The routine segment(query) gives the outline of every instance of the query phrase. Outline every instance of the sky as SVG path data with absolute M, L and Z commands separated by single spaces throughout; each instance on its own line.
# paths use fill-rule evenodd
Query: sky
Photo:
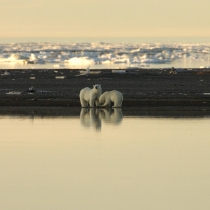
M 210 11 L 209 13 L 210 4 L 210 0 L 175 0 L 171 1 L 167 0 L 58 0 L 0 0 L 0 24 L 1 30 L 0 35 L 0 39 L 11 38 L 9 39 L 22 38 L 85 38 L 114 38 L 137 37 L 210 37 Z

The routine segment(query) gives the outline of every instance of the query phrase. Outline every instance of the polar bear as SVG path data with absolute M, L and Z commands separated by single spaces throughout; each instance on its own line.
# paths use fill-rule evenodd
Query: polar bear
M 99 98 L 102 93 L 102 90 L 101 85 L 97 84 L 95 86 L 94 84 L 92 89 L 88 87 L 85 88 L 81 90 L 79 95 L 80 99 L 81 106 L 84 107 L 88 107 L 88 103 L 90 107 L 94 107 L 95 105 L 98 106 L 99 104 Z
M 111 90 L 113 91 L 107 91 L 102 94 L 99 99 L 99 105 L 103 107 L 109 106 L 109 107 L 111 106 L 111 102 L 115 103 L 114 104 L 113 108 L 120 107 L 122 106 L 123 98 L 123 97 L 122 93 L 116 90 Z

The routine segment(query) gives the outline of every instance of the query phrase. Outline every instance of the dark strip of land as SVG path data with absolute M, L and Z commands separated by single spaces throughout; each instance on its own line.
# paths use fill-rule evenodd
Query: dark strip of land
M 91 74 L 78 76 L 80 74 L 79 70 L 61 69 L 37 69 L 17 70 L 0 70 L 0 106 L 9 107 L 80 107 L 79 96 L 80 90 L 85 87 L 91 87 L 95 84 L 101 84 L 103 92 L 111 90 L 117 90 L 123 93 L 124 98 L 123 107 L 127 108 L 132 107 L 148 107 L 152 108 L 159 107 L 196 107 L 202 109 L 209 110 L 210 104 L 210 71 L 198 69 L 184 70 L 175 72 L 171 72 L 171 69 L 136 69 L 119 73 L 114 73 L 110 70 L 91 69 Z M 33 91 L 28 90 L 33 86 Z

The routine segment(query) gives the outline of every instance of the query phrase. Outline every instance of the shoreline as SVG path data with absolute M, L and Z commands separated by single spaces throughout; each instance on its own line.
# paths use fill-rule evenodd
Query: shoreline
M 11 107 L 15 108 L 26 107 L 68 107 L 73 109 L 80 108 L 79 95 L 80 90 L 85 87 L 91 87 L 95 84 L 101 84 L 103 92 L 115 89 L 123 93 L 124 99 L 123 104 L 123 108 L 128 109 L 146 109 L 151 110 L 155 108 L 168 109 L 178 109 L 181 107 L 192 110 L 196 109 L 210 111 L 210 69 L 177 69 L 175 74 L 171 73 L 171 68 L 169 69 L 134 69 L 130 70 L 116 69 L 114 74 L 111 70 L 103 69 L 91 69 L 91 73 L 87 75 L 80 75 L 79 69 L 32 69 L 24 70 L 16 69 L 10 70 L 0 69 L 0 107 Z M 30 87 L 34 87 L 34 92 L 29 92 Z
M 70 107 L 38 107 L 32 106 L 34 107 L 1 107 L 0 114 L 1 118 L 11 116 L 15 118 L 27 118 L 31 119 L 40 118 L 80 118 L 81 113 L 82 109 L 86 109 L 86 112 L 89 113 L 91 109 L 98 113 L 102 111 L 106 110 L 110 112 L 110 114 L 114 112 L 113 108 L 107 108 L 103 109 L 99 108 L 92 108 Z M 136 117 L 164 118 L 210 118 L 210 109 L 206 109 L 206 107 L 199 108 L 195 107 L 124 107 L 122 108 L 115 108 L 121 112 L 123 118 Z

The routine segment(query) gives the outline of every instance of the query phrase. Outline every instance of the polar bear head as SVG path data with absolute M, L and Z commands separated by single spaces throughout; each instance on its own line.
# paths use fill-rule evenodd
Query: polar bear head
M 97 84 L 95 84 L 94 86 L 93 84 L 93 89 L 96 94 L 97 94 L 98 98 L 99 98 L 102 93 L 102 90 L 101 85 Z

